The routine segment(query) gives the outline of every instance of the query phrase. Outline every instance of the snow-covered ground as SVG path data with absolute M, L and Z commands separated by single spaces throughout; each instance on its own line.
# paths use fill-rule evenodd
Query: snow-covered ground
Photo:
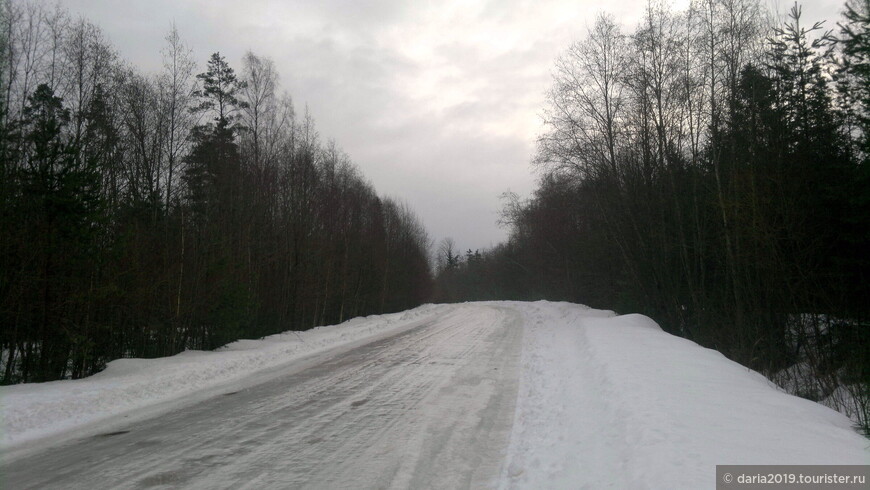
M 106 489 L 176 488 L 213 489 L 312 488 L 486 488 L 497 478 L 510 435 L 517 392 L 522 341 L 521 314 L 511 309 L 471 305 L 443 308 L 437 316 L 357 346 L 335 348 L 301 362 L 293 362 L 269 370 L 270 377 L 251 376 L 201 402 L 186 405 L 145 420 L 111 426 L 101 423 L 98 433 L 57 444 L 8 462 L 0 461 L 0 488 L 51 490 L 73 488 Z
M 500 487 L 513 488 L 715 488 L 715 466 L 743 464 L 870 464 L 870 441 L 856 433 L 849 418 L 825 406 L 784 393 L 765 377 L 725 358 L 722 354 L 662 331 L 656 323 L 644 315 L 618 315 L 573 304 L 539 302 L 510 304 L 525 314 L 523 363 L 513 435 Z
M 285 412 L 310 416 L 331 436 L 308 434 L 308 427 L 285 427 L 271 417 L 269 428 L 258 428 L 262 437 L 280 435 L 280 450 L 244 449 L 260 464 L 284 454 L 294 458 L 330 444 L 327 454 L 312 452 L 324 475 L 330 475 L 328 454 L 339 454 L 350 477 L 364 470 L 378 486 L 428 485 L 456 487 L 484 480 L 498 488 L 714 488 L 716 464 L 870 464 L 870 442 L 855 432 L 846 416 L 821 405 L 785 394 L 763 377 L 715 352 L 664 332 L 647 316 L 615 314 L 566 303 L 493 302 L 458 305 L 427 305 L 404 313 L 351 320 L 341 325 L 234 343 L 217 352 L 190 352 L 162 360 L 114 360 L 106 371 L 88 379 L 0 388 L 0 410 L 4 428 L 0 444 L 7 454 L 43 448 L 60 439 L 104 433 L 113 426 L 209 399 L 233 386 L 275 390 Z M 303 374 L 306 362 L 318 372 L 302 376 L 297 393 L 283 391 L 277 377 L 286 365 Z M 240 395 L 218 400 L 243 414 L 247 402 Z M 243 459 L 231 447 L 225 455 L 238 466 Z M 500 451 L 483 451 L 492 441 L 506 441 Z M 261 483 L 282 481 L 273 468 Z M 505 408 L 513 411 L 513 424 L 501 421 Z M 313 398 L 289 412 L 299 395 Z M 361 446 L 339 443 L 342 437 L 354 437 Z M 342 345 L 355 357 L 343 363 Z M 358 433 L 349 428 L 356 422 L 367 425 Z M 329 366 L 316 356 L 329 351 Z M 257 410 L 265 410 L 266 401 L 255 400 Z M 386 447 L 367 446 L 364 441 L 378 441 Z M 155 475 L 163 479 L 179 476 L 171 472 Z M 293 478 L 303 478 L 296 461 Z M 385 477 L 378 464 L 392 468 Z M 382 425 L 377 437 L 368 432 Z M 360 467 L 349 468 L 348 457 Z
M 215 351 L 187 351 L 171 357 L 155 359 L 121 359 L 110 362 L 105 370 L 91 377 L 83 379 L 0 387 L 0 451 L 25 447 L 32 442 L 67 435 L 84 435 L 104 430 L 105 423 L 120 416 L 141 419 L 207 397 L 216 389 L 220 389 L 258 373 L 265 373 L 278 367 L 334 348 L 366 342 L 410 328 L 443 314 L 447 306 L 425 305 L 402 313 L 355 318 L 339 325 L 320 327 L 302 332 L 288 332 L 267 337 L 261 340 L 239 340 Z

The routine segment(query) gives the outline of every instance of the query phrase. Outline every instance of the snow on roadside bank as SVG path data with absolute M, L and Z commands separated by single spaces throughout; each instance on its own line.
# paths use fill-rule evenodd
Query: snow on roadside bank
M 642 315 L 617 316 L 611 311 L 594 310 L 568 303 L 510 303 L 524 313 L 526 326 L 519 393 L 511 442 L 499 486 L 503 488 L 657 488 L 686 489 L 715 488 L 715 465 L 721 464 L 870 464 L 870 443 L 851 428 L 851 421 L 843 415 L 822 405 L 786 394 L 761 375 L 725 358 L 720 353 L 663 332 L 655 322 Z
M 392 333 L 424 323 L 445 309 L 439 305 L 426 305 L 401 313 L 356 318 L 335 326 L 321 327 L 302 332 L 287 332 L 267 337 L 261 340 L 239 340 L 214 351 L 187 351 L 171 357 L 152 359 L 121 359 L 110 362 L 105 370 L 93 376 L 82 379 L 0 387 L 0 450 L 15 449 L 31 441 L 75 430 L 128 413 L 174 402 L 183 402 L 197 393 L 227 385 L 258 372 L 262 372 L 301 358 L 358 341 Z

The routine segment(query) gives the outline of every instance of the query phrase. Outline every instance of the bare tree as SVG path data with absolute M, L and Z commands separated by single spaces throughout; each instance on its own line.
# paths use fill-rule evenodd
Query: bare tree
M 249 50 L 244 56 L 242 77 L 248 83 L 240 92 L 247 104 L 243 111 L 244 124 L 249 135 L 249 142 L 253 163 L 256 168 L 260 167 L 264 144 L 264 137 L 268 135 L 268 130 L 275 122 L 278 109 L 276 97 L 276 89 L 278 80 L 272 59 L 258 57 Z
M 539 139 L 539 151 L 536 161 L 540 164 L 546 163 L 574 171 L 584 176 L 595 176 L 604 173 L 615 174 L 616 156 L 623 129 L 622 121 L 625 108 L 626 41 L 614 19 L 609 15 L 601 14 L 584 41 L 573 44 L 564 55 L 557 60 L 553 88 L 549 94 L 549 109 L 545 112 L 544 119 L 550 130 Z
M 162 51 L 163 59 L 163 71 L 158 80 L 161 110 L 165 117 L 164 137 L 163 138 L 165 161 L 165 200 L 167 209 L 171 206 L 176 190 L 175 180 L 180 173 L 179 168 L 181 157 L 188 148 L 191 132 L 197 121 L 189 110 L 193 102 L 193 95 L 196 89 L 195 76 L 196 64 L 192 56 L 192 52 L 182 41 L 175 25 L 173 23 L 165 39 L 166 44 Z

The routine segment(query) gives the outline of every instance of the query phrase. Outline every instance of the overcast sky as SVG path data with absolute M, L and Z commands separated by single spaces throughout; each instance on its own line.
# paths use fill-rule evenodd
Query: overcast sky
M 391 0 L 63 0 L 62 5 L 100 25 L 123 57 L 146 72 L 160 70 L 160 49 L 172 21 L 183 39 L 193 50 L 202 71 L 209 54 L 219 50 L 238 72 L 245 51 L 274 59 L 284 88 L 293 96 L 298 112 L 308 105 L 323 139 L 334 138 L 381 194 L 407 202 L 422 220 L 434 241 L 451 236 L 461 249 L 489 247 L 502 241 L 507 233 L 496 225 L 500 194 L 510 189 L 526 197 L 534 188 L 537 174 L 530 165 L 554 58 L 581 36 L 603 8 L 627 26 L 633 26 L 645 1 L 547 0 L 437 1 Z M 844 3 L 838 0 L 806 0 L 803 14 L 809 19 L 828 18 L 832 28 Z M 676 7 L 687 4 L 689 0 L 675 0 Z

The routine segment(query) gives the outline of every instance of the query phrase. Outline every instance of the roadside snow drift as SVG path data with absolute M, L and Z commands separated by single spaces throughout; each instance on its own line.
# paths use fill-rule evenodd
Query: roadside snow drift
M 511 303 L 525 314 L 523 365 L 512 439 L 500 486 L 504 488 L 575 488 L 692 489 L 715 488 L 715 466 L 727 464 L 870 464 L 870 442 L 855 432 L 849 418 L 825 406 L 783 393 L 763 376 L 725 358 L 722 354 L 662 331 L 654 321 L 642 315 L 616 316 L 613 312 L 589 309 L 572 303 Z

